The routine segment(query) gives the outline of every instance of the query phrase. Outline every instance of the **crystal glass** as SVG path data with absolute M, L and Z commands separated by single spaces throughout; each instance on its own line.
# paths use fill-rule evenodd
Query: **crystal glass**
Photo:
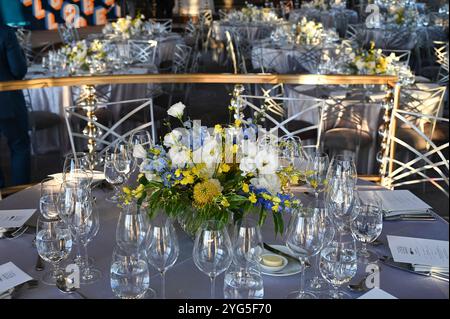
M 215 278 L 229 268 L 229 267 L 232 262 L 233 254 L 231 241 L 225 224 L 218 221 L 206 221 L 197 232 L 193 250 L 193 259 L 196 266 L 204 273 L 209 276 L 211 283 L 211 299 L 215 298 Z
M 149 289 L 150 279 L 148 266 L 145 252 L 136 250 L 131 251 L 124 249 L 117 245 L 114 249 L 110 271 L 111 283 L 112 292 L 119 298 L 124 299 L 141 299 L 145 297 L 147 292 Z
M 146 230 L 147 232 L 148 226 L 145 217 L 141 214 L 136 201 L 132 201 L 128 204 L 124 205 L 121 210 L 116 229 L 116 242 L 118 246 L 125 250 L 130 251 L 136 251 L 141 250 L 145 248 Z
M 147 151 L 148 149 L 152 147 L 153 143 L 151 136 L 149 132 L 145 130 L 139 130 L 141 131 L 137 131 L 132 134 L 129 140 L 130 147 L 132 151 L 132 171 L 135 171 L 141 164 L 143 160 L 137 157 L 138 153 L 143 150 Z
M 239 220 L 236 224 L 234 228 L 233 239 L 233 260 L 235 264 L 245 267 L 248 262 L 254 261 L 260 263 L 261 255 L 264 250 L 262 237 L 260 227 L 255 219 L 246 216 Z
M 310 160 L 307 167 L 306 179 L 308 183 L 314 190 L 315 197 L 318 198 L 320 193 L 323 192 L 327 184 L 327 173 L 329 165 L 329 159 L 327 154 L 318 152 L 314 152 L 311 156 Z
M 69 153 L 65 158 L 63 169 L 63 180 L 69 177 L 66 175 L 74 174 L 81 171 L 87 175 L 89 186 L 91 186 L 93 179 L 93 171 L 92 166 L 89 159 L 89 154 L 82 152 L 78 152 L 74 153 Z
M 67 225 L 60 219 L 47 219 L 42 216 L 39 216 L 37 221 L 36 236 L 36 245 L 39 256 L 45 261 L 49 263 L 53 266 L 53 270 L 44 274 L 42 280 L 45 284 L 54 285 L 56 282 L 57 275 L 60 271 L 59 267 L 60 263 L 68 257 L 72 248 L 72 237 Z
M 381 206 L 366 204 L 360 204 L 359 207 L 359 212 L 357 216 L 353 221 L 351 225 L 351 230 L 354 238 L 362 243 L 362 248 L 358 252 L 358 256 L 365 261 L 370 262 L 378 260 L 378 255 L 374 252 L 367 249 L 367 244 L 375 241 L 380 235 L 382 231 L 383 225 L 383 215 Z
M 114 189 L 112 197 L 107 197 L 106 200 L 115 203 L 119 201 L 119 195 L 120 191 L 119 187 L 124 183 L 124 178 L 122 174 L 117 170 L 114 164 L 114 157 L 110 150 L 106 150 L 104 157 L 104 172 L 106 181 L 112 185 Z
M 327 172 L 327 179 L 329 180 L 333 177 L 343 179 L 347 179 L 353 182 L 354 186 L 356 186 L 357 178 L 357 173 L 356 166 L 354 160 L 352 156 L 344 155 L 335 155 L 332 159 L 329 165 L 329 168 Z
M 116 143 L 113 155 L 113 162 L 116 169 L 119 173 L 121 173 L 126 178 L 131 171 L 132 153 L 132 152 L 129 145 L 126 141 L 122 140 Z
M 355 275 L 357 271 L 357 257 L 355 240 L 350 236 L 346 236 L 338 235 L 333 241 L 323 248 L 320 254 L 320 262 L 319 266 L 320 272 L 324 279 L 330 283 L 334 288 L 330 291 L 330 297 L 334 299 L 346 299 L 351 297 L 347 293 L 339 289 L 340 286 L 349 282 Z
M 325 199 L 328 210 L 337 229 L 341 232 L 349 233 L 351 223 L 356 216 L 357 216 L 358 210 L 354 209 L 356 200 L 355 191 L 353 182 L 348 180 L 349 179 L 332 177 L 328 182 L 327 191 Z
M 324 234 L 323 237 L 323 246 L 326 246 L 334 239 L 336 231 L 332 221 L 328 213 L 327 207 L 324 201 L 315 199 L 312 203 L 310 203 L 307 207 L 314 211 L 314 213 L 318 218 L 319 227 L 320 227 Z M 316 261 L 314 269 L 313 267 L 314 274 L 313 278 L 309 282 L 309 288 L 315 291 L 322 291 L 327 287 L 327 282 L 323 278 L 319 277 L 319 263 L 320 257 L 318 253 L 315 257 Z
M 161 298 L 165 299 L 166 294 L 165 289 L 165 272 L 174 265 L 179 255 L 179 247 L 178 240 L 175 229 L 173 225 L 173 221 L 169 218 L 165 217 L 165 214 L 161 213 L 156 217 L 151 220 L 146 236 L 146 249 L 148 261 L 151 265 L 159 271 L 161 275 Z
M 315 299 L 316 295 L 305 290 L 305 275 L 306 261 L 318 253 L 322 247 L 324 235 L 323 229 L 320 227 L 319 216 L 309 208 L 304 209 L 295 211 L 290 220 L 286 236 L 286 245 L 293 254 L 299 259 L 301 267 L 301 277 L 299 290 L 292 292 L 288 296 L 289 299 Z
M 60 187 L 60 183 L 52 178 L 47 178 L 42 180 L 40 186 L 40 193 L 39 208 L 41 215 L 48 219 L 58 219 L 58 210 L 57 203 L 59 195 Z

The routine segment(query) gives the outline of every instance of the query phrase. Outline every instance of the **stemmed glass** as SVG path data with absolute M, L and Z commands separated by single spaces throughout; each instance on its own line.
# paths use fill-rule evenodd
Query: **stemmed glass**
M 144 298 L 149 289 L 150 279 L 148 265 L 145 254 L 145 251 L 139 250 L 131 250 L 124 249 L 120 246 L 116 246 L 113 251 L 112 260 L 110 271 L 111 280 L 110 282 L 113 293 L 118 297 L 122 299 L 139 299 Z
M 319 227 L 321 228 L 324 233 L 323 238 L 323 247 L 327 246 L 334 238 L 336 232 L 332 221 L 328 213 L 328 211 L 324 201 L 316 200 L 309 204 L 308 208 L 312 209 L 318 218 Z M 319 262 L 320 258 L 318 253 L 316 256 L 316 266 L 314 269 L 314 275 L 310 282 L 308 287 L 316 291 L 319 291 L 323 289 L 326 283 L 319 275 Z
M 224 297 L 227 299 L 261 299 L 264 295 L 264 287 L 259 265 L 261 259 L 261 255 L 263 251 L 263 244 L 260 227 L 255 220 L 247 216 L 238 221 L 234 229 L 233 240 L 233 262 L 226 272 L 224 280 Z
M 58 213 L 57 204 L 60 188 L 60 184 L 55 179 L 51 178 L 47 178 L 42 180 L 40 189 L 41 189 L 40 195 L 39 208 L 40 212 L 45 218 L 50 219 L 54 219 L 58 218 Z
M 327 180 L 330 180 L 332 177 L 344 179 L 347 179 L 352 182 L 356 188 L 357 176 L 357 172 L 355 163 L 353 157 L 348 155 L 337 155 L 332 158 L 330 163 L 329 168 L 327 172 Z
M 215 280 L 217 276 L 227 270 L 232 262 L 233 256 L 231 241 L 224 223 L 217 221 L 206 221 L 197 232 L 193 252 L 193 259 L 196 266 L 204 273 L 210 277 L 211 283 L 211 299 L 215 299 Z
M 358 256 L 365 261 L 370 262 L 378 260 L 378 257 L 376 253 L 367 249 L 367 243 L 371 243 L 375 241 L 380 235 L 382 231 L 383 225 L 383 215 L 381 207 L 377 205 L 365 204 L 361 204 L 359 207 L 359 212 L 356 218 L 352 222 L 351 226 L 351 230 L 353 235 L 356 240 L 361 241 L 362 247 L 358 252 Z
M 286 245 L 292 253 L 298 257 L 301 267 L 301 274 L 300 287 L 298 291 L 291 292 L 287 297 L 291 299 L 315 299 L 316 295 L 304 290 L 305 282 L 305 275 L 306 261 L 311 257 L 317 254 L 322 247 L 324 235 L 324 231 L 320 226 L 318 215 L 313 212 L 310 208 L 295 211 L 289 223 L 286 238 Z
M 132 155 L 129 145 L 125 140 L 121 140 L 116 143 L 113 155 L 113 160 L 114 166 L 119 173 L 124 177 L 124 182 L 127 180 L 128 176 L 131 171 L 132 167 Z
M 144 152 L 145 153 L 151 146 L 152 148 L 153 142 L 151 136 L 149 132 L 145 130 L 141 130 L 133 133 L 129 139 L 129 143 L 132 151 L 133 159 L 132 171 L 135 171 L 139 167 L 142 162 L 139 155 Z
M 179 252 L 179 246 L 177 237 L 171 218 L 163 218 L 163 214 L 160 214 L 152 220 L 146 235 L 146 249 L 148 262 L 160 272 L 161 276 L 161 296 L 164 300 L 166 295 L 165 288 L 165 274 L 167 270 L 173 266 L 178 258 Z
M 57 276 L 60 271 L 59 264 L 69 256 L 72 248 L 72 237 L 67 225 L 60 219 L 47 219 L 42 216 L 39 216 L 37 221 L 36 236 L 36 245 L 39 256 L 45 261 L 53 265 L 53 270 L 48 272 L 42 277 L 42 281 L 46 284 L 55 285 Z
M 329 165 L 329 159 L 327 154 L 325 153 L 314 152 L 311 157 L 308 163 L 307 168 L 306 179 L 308 183 L 314 190 L 316 200 L 319 196 L 319 195 L 325 188 L 327 184 L 327 173 Z
M 325 280 L 332 284 L 333 288 L 330 292 L 330 297 L 334 299 L 346 299 L 350 297 L 346 292 L 338 290 L 340 286 L 349 282 L 354 277 L 357 272 L 357 257 L 355 240 L 351 236 L 339 234 L 336 238 L 325 247 L 322 250 L 320 254 L 320 262 L 319 266 L 321 274 Z
M 110 150 L 106 150 L 104 157 L 104 172 L 106 181 L 112 185 L 114 189 L 112 197 L 107 197 L 106 200 L 114 203 L 118 202 L 120 190 L 119 187 L 124 182 L 124 178 L 120 172 L 116 168 L 114 164 L 114 155 Z
M 81 152 L 77 152 L 75 153 L 69 153 L 65 158 L 63 169 L 63 182 L 71 174 L 75 174 L 80 171 L 85 173 L 88 177 L 89 186 L 91 186 L 93 181 L 93 171 L 92 167 L 90 163 L 89 156 L 87 153 Z

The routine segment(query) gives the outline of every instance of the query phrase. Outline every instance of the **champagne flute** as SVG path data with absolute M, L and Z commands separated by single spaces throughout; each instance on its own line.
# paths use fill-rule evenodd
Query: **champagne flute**
M 314 152 L 311 157 L 310 161 L 308 163 L 307 168 L 306 179 L 308 183 L 314 190 L 315 198 L 318 198 L 320 193 L 323 192 L 326 187 L 327 183 L 327 174 L 329 163 L 329 159 L 327 154 L 325 153 Z
M 232 246 L 225 224 L 219 221 L 206 221 L 197 232 L 193 252 L 193 257 L 195 265 L 204 273 L 209 276 L 211 283 L 211 299 L 215 299 L 215 280 L 217 276 L 227 270 L 232 262 L 233 257 Z
M 124 178 L 124 182 L 125 181 L 131 171 L 131 162 L 132 154 L 130 153 L 130 149 L 128 144 L 123 140 L 119 140 L 115 146 L 115 147 L 113 155 L 113 160 L 114 166 L 118 172 L 122 174 Z
M 309 208 L 305 209 L 295 211 L 289 223 L 286 238 L 286 245 L 292 253 L 296 255 L 300 262 L 301 268 L 301 274 L 300 287 L 298 291 L 291 292 L 287 297 L 291 299 L 313 299 L 317 298 L 315 294 L 304 290 L 305 282 L 305 277 L 306 261 L 311 257 L 315 255 L 319 252 L 323 245 L 324 231 L 320 228 L 319 217 Z
M 177 237 L 171 218 L 164 218 L 162 214 L 160 214 L 150 222 L 150 226 L 147 233 L 146 244 L 147 258 L 149 263 L 161 273 L 161 296 L 164 300 L 166 296 L 165 287 L 165 274 L 167 270 L 173 266 L 178 258 L 179 252 L 179 246 Z
M 56 279 L 60 271 L 59 264 L 69 256 L 72 248 L 72 237 L 70 231 L 65 223 L 60 219 L 47 219 L 42 216 L 39 216 L 37 221 L 36 236 L 36 246 L 39 256 L 45 261 L 53 265 L 53 270 L 44 274 L 42 280 L 45 284 L 54 285 L 56 284 Z
M 119 199 L 119 195 L 120 191 L 119 186 L 124 183 L 124 178 L 120 172 L 116 168 L 114 164 L 114 156 L 109 149 L 105 151 L 104 164 L 104 172 L 106 181 L 112 185 L 114 190 L 112 196 L 105 199 L 110 202 L 117 203 Z

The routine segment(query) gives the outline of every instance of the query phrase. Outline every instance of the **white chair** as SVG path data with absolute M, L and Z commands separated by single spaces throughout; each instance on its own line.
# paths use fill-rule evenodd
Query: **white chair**
M 155 65 L 155 62 L 158 42 L 153 40 L 129 40 L 130 55 L 133 62 L 138 63 L 149 65 Z
M 409 50 L 393 50 L 383 49 L 382 51 L 382 55 L 385 57 L 389 56 L 393 53 L 398 59 L 399 57 L 399 62 L 406 64 L 404 65 L 409 65 L 411 55 L 411 51 Z
M 172 32 L 173 27 L 173 23 L 172 19 L 150 19 L 151 24 L 155 24 L 159 25 L 160 30 L 161 30 L 168 33 Z

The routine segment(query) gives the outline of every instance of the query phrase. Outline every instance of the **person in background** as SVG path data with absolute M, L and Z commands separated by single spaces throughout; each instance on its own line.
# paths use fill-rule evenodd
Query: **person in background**
M 173 12 L 172 12 L 174 7 L 175 1 L 173 0 L 157 0 L 157 17 L 160 18 L 168 19 L 172 19 Z
M 29 129 L 28 122 L 28 113 L 22 91 L 9 91 L 5 92 L 0 92 L 0 134 L 6 137 L 10 152 L 11 164 L 11 185 L 17 185 L 28 184 L 30 181 L 30 141 L 28 133 Z M 1 12 L 0 13 L 0 81 L 6 81 L 19 80 L 23 79 L 27 72 L 27 62 L 23 51 L 18 42 L 14 29 L 4 24 Z M 5 187 L 5 181 L 2 173 L 0 169 L 0 188 Z M 0 154 L 0 158 L 4 157 L 4 154 Z

